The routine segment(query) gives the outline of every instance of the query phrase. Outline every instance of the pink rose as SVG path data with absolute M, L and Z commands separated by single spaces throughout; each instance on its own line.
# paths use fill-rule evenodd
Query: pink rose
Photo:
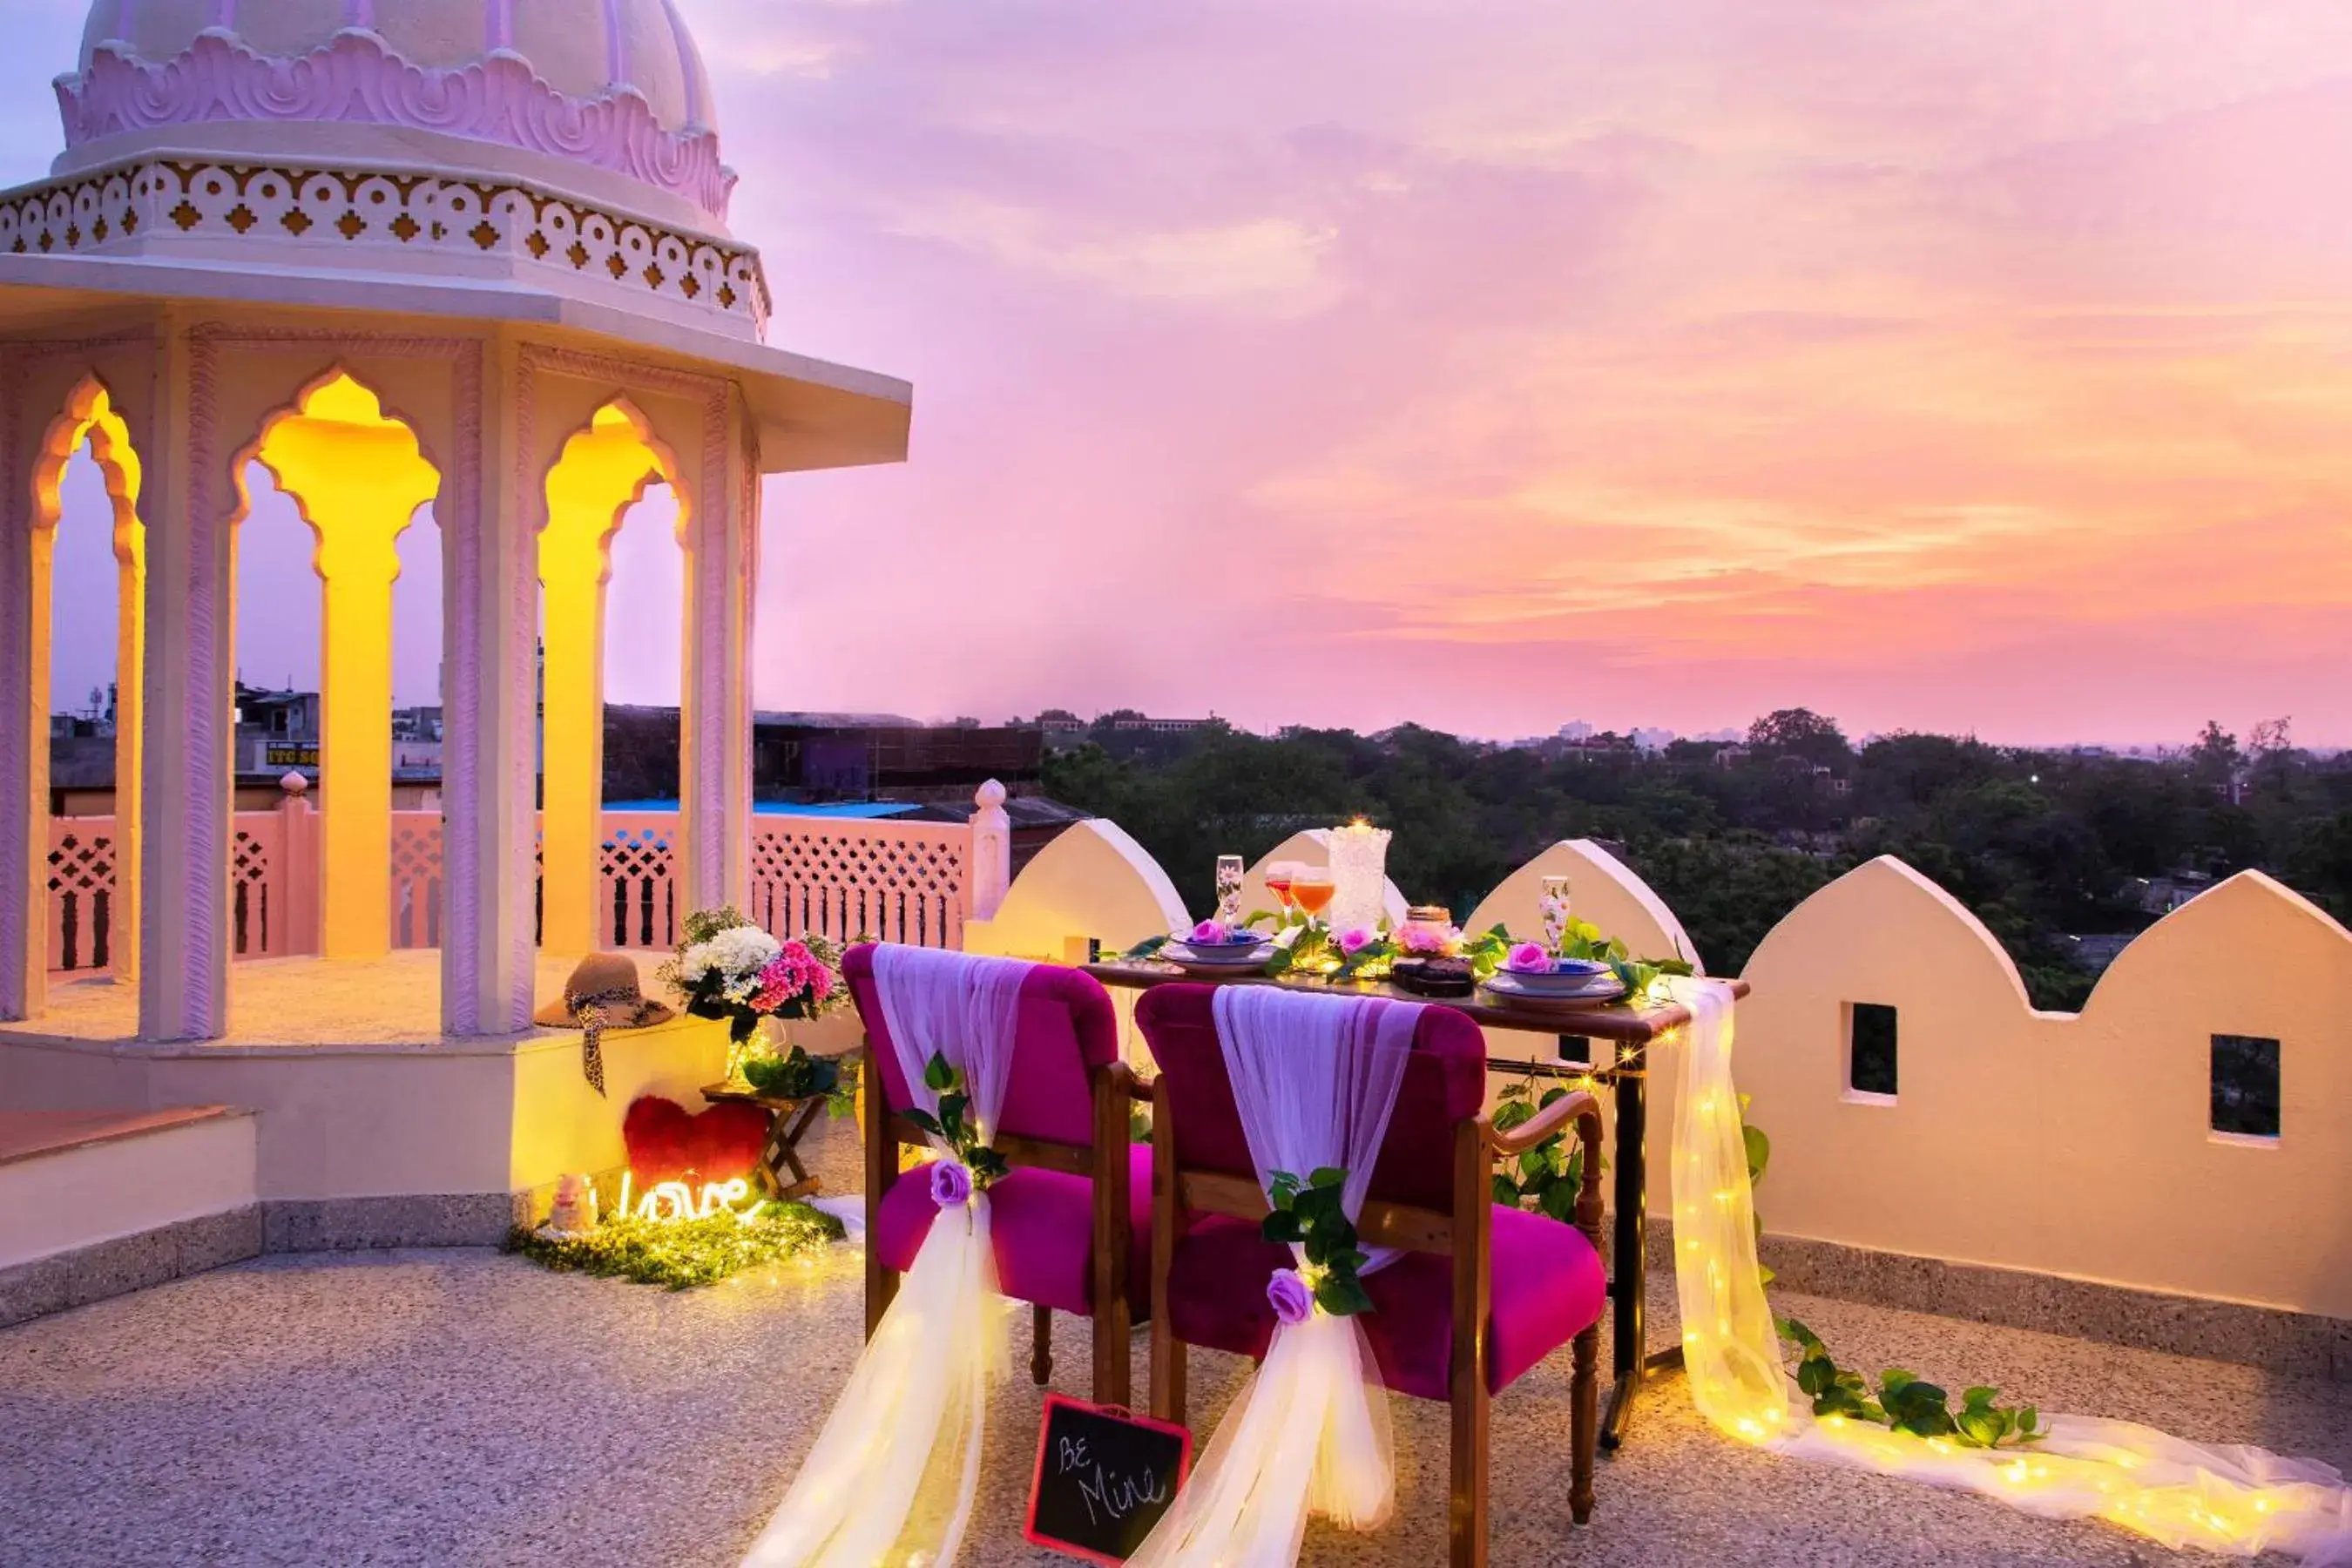
M 1195 926 L 1191 934 L 1191 942 L 1203 945 L 1225 945 L 1231 939 L 1227 927 L 1216 920 L 1204 920 Z
M 1351 956 L 1374 941 L 1374 933 L 1364 928 L 1351 928 L 1339 935 L 1339 945 L 1343 954 Z
M 1287 1268 L 1272 1272 L 1266 1290 L 1267 1298 L 1279 1322 L 1286 1325 L 1295 1325 L 1306 1321 L 1314 1313 L 1315 1302 L 1313 1293 L 1297 1272 Z
M 1549 973 L 1553 967 L 1553 956 L 1538 943 L 1526 942 L 1512 946 L 1504 967 L 1510 972 L 1523 973 Z

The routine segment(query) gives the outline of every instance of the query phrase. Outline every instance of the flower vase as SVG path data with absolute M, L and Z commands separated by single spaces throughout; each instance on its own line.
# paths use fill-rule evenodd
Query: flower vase
M 1377 930 L 1385 913 L 1385 856 L 1392 834 L 1360 821 L 1328 831 L 1328 866 L 1335 889 L 1329 910 L 1329 926 L 1336 932 L 1352 929 Z
M 777 1042 L 782 1032 L 780 1025 L 756 1015 L 748 1018 L 739 1017 L 730 1021 L 729 1058 L 724 1088 L 731 1092 L 746 1094 L 757 1093 L 744 1068 L 751 1058 L 777 1054 Z

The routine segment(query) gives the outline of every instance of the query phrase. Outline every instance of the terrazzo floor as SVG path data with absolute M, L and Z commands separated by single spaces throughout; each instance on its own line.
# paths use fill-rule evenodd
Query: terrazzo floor
M 625 1283 L 561 1276 L 482 1250 L 263 1258 L 0 1331 L 0 1565 L 135 1564 L 733 1565 L 780 1496 L 859 1348 L 861 1285 L 856 1255 L 840 1250 L 742 1284 L 677 1296 Z M 1648 1404 L 1626 1454 L 1601 1468 L 1597 1521 L 1571 1534 L 1566 1515 L 1568 1371 L 1563 1352 L 1497 1399 L 1493 1418 L 1495 1563 L 2147 1564 L 2215 1561 L 2159 1551 L 2103 1526 L 2038 1521 L 1968 1497 L 1783 1460 L 1729 1445 L 1704 1430 L 1672 1382 Z M 2143 1419 L 2201 1439 L 2248 1440 L 2352 1467 L 2352 1386 L 1791 1296 L 1782 1300 L 1864 1366 L 1900 1363 L 1956 1385 L 1990 1376 L 2043 1406 Z M 1446 1451 L 1444 1407 L 1396 1400 L 1401 1515 L 1370 1538 L 1313 1529 L 1303 1562 L 1324 1566 L 1443 1563 Z M 1066 1562 L 1024 1545 L 1018 1531 L 1040 1411 L 1026 1369 L 1026 1313 L 1007 1317 L 1007 1367 L 997 1391 L 972 1567 Z M 1193 1418 L 1204 1431 L 1233 1395 L 1244 1363 L 1195 1352 Z M 1085 1394 L 1086 1325 L 1063 1319 L 1055 1386 Z

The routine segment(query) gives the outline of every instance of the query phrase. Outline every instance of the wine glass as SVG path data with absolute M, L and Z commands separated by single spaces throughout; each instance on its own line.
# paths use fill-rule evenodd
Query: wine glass
M 1280 906 L 1286 910 L 1293 905 L 1292 889 L 1295 879 L 1303 868 L 1298 862 L 1286 860 L 1270 863 L 1265 871 L 1265 885 Z
M 1290 884 L 1290 897 L 1310 919 L 1320 915 L 1332 900 L 1337 890 L 1332 873 L 1327 867 L 1299 867 Z

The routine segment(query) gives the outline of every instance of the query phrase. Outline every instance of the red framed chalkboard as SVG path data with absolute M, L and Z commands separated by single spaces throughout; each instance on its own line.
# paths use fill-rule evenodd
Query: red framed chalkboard
M 1189 1429 L 1132 1414 L 1120 1407 L 1094 1405 L 1050 1394 L 1045 1400 L 1024 1537 L 1033 1544 L 1098 1563 L 1123 1564 L 1168 1510 L 1189 1475 L 1192 1441 Z

